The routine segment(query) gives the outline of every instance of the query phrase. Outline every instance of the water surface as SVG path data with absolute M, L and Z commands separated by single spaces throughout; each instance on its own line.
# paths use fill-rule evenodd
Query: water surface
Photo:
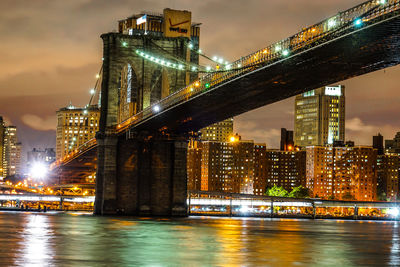
M 105 217 L 97 217 L 89 214 L 69 213 L 0 212 L 0 266 L 7 266 L 338 266 L 400 266 L 400 253 L 399 222 L 319 220 L 306 220 L 284 219 L 193 217 L 178 219 L 123 218 Z

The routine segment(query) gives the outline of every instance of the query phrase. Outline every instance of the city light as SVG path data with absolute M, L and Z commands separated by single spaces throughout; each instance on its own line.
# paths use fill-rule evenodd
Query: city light
M 388 210 L 388 214 L 392 215 L 394 217 L 398 217 L 400 213 L 400 212 L 399 208 L 395 207 L 396 208 L 392 208 Z
M 31 176 L 36 179 L 41 179 L 45 178 L 48 172 L 48 167 L 44 164 L 40 162 L 35 162 L 31 168 L 30 173 Z

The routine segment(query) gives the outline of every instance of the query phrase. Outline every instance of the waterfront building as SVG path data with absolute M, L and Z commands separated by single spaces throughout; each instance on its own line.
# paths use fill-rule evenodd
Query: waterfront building
M 99 126 L 100 112 L 99 108 L 96 106 L 90 106 L 83 108 L 74 107 L 71 103 L 70 105 L 57 111 L 57 121 L 56 144 L 56 156 L 57 160 L 62 158 L 77 148 L 91 139 L 94 138 Z
M 202 141 L 223 142 L 229 142 L 229 138 L 234 135 L 233 134 L 233 118 L 228 119 L 211 125 L 200 130 L 200 140 Z
M 270 149 L 266 149 L 266 179 L 265 183 L 267 188 L 273 187 L 274 185 L 283 187 L 285 190 L 290 191 L 295 187 L 302 185 L 305 187 L 306 183 L 306 155 L 305 151 L 283 151 Z
M 343 141 L 345 138 L 345 88 L 342 84 L 337 86 L 328 86 L 313 90 L 300 95 L 296 96 L 295 101 L 295 117 L 294 142 L 296 146 L 304 147 L 309 146 L 320 146 L 329 144 L 333 144 L 334 141 Z
M 294 142 L 293 135 L 293 131 L 289 131 L 285 128 L 281 128 L 281 133 L 280 150 L 283 151 L 289 151 L 294 149 Z
M 377 160 L 377 166 L 378 196 L 382 196 L 384 193 L 385 198 L 391 201 L 395 201 L 398 199 L 399 189 L 399 179 L 400 159 L 398 154 L 394 154 L 387 153 L 382 155 L 378 155 Z M 380 200 L 384 200 L 383 198 Z
M 237 139 L 229 143 L 232 148 L 232 167 L 231 165 L 232 173 L 232 192 L 236 193 L 249 194 L 253 194 L 254 176 L 254 141 L 250 140 L 243 140 L 239 137 Z
M 363 146 L 356 146 L 346 145 L 342 143 L 328 146 L 311 146 L 306 148 L 307 157 L 306 162 L 306 185 L 309 189 L 312 196 L 327 199 L 367 201 L 375 201 L 377 196 L 377 172 L 376 168 L 377 160 L 377 150 L 371 147 Z
M 228 143 L 214 142 L 207 141 L 202 143 L 201 168 L 201 190 L 204 191 L 232 192 L 231 166 L 232 160 L 232 151 L 231 147 L 226 144 Z
M 267 186 L 266 182 L 267 178 L 267 163 L 266 148 L 266 144 L 254 144 L 254 186 L 253 191 L 255 195 L 264 195 L 266 191 Z

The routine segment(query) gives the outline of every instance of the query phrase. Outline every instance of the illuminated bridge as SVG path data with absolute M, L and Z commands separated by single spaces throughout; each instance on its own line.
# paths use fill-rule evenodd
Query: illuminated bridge
M 399 64 L 400 32 L 400 0 L 373 0 L 339 13 L 296 34 L 230 63 L 225 63 L 213 71 L 198 65 L 196 38 L 169 38 L 138 32 L 133 34 L 109 33 L 102 35 L 104 46 L 101 88 L 101 111 L 100 130 L 97 136 L 97 176 L 95 214 L 106 214 L 186 215 L 186 158 L 187 140 L 191 133 L 211 124 L 313 89 L 367 73 Z M 83 156 L 83 152 L 71 157 L 78 158 Z

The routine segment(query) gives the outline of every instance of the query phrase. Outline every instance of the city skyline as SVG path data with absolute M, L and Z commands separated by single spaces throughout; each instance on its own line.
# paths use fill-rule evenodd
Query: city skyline
M 0 65 L 1 74 L 0 79 L 0 103 L 2 115 L 9 124 L 15 125 L 19 128 L 19 139 L 23 145 L 24 154 L 34 147 L 55 147 L 56 110 L 67 105 L 70 99 L 75 106 L 84 106 L 90 98 L 89 92 L 95 82 L 95 74 L 101 66 L 101 46 L 100 33 L 110 31 L 116 28 L 115 21 L 143 9 L 160 11 L 167 6 L 174 8 L 191 10 L 195 21 L 201 22 L 202 40 L 200 46 L 208 55 L 220 55 L 229 60 L 233 60 L 254 50 L 272 43 L 299 30 L 299 25 L 305 26 L 310 25 L 362 1 L 326 1 L 323 5 L 309 1 L 301 1 L 289 4 L 273 1 L 268 4 L 274 6 L 268 10 L 262 8 L 256 9 L 260 4 L 252 0 L 245 8 L 235 3 L 224 6 L 228 15 L 223 15 L 215 11 L 223 7 L 223 2 L 216 4 L 212 10 L 205 8 L 210 6 L 208 2 L 195 4 L 178 1 L 155 3 L 148 1 L 142 2 L 140 7 L 134 4 L 128 11 L 129 1 L 118 1 L 119 5 L 112 5 L 106 2 L 93 3 L 82 1 L 73 1 L 68 3 L 41 5 L 37 3 L 24 4 L 4 2 L 2 10 L 12 10 L 1 16 L 3 36 L 8 36 L 2 46 L 7 55 Z M 400 120 L 396 114 L 396 104 L 400 98 L 394 94 L 400 71 L 398 66 L 342 82 L 347 88 L 347 98 L 346 137 L 360 144 L 370 145 L 372 141 L 371 136 L 381 131 L 385 139 L 393 138 Z M 266 142 L 269 148 L 279 148 L 280 127 L 293 129 L 294 98 L 286 100 L 258 109 L 235 118 L 235 132 L 239 133 L 246 139 L 251 139 L 257 142 Z M 29 27 L 24 27 L 18 18 L 25 22 L 29 21 Z M 232 26 L 229 31 L 223 30 L 226 23 Z M 51 16 L 40 16 L 41 12 L 49 12 Z M 89 9 L 94 11 L 95 15 L 84 11 Z M 377 87 L 382 94 L 374 94 Z M 99 21 L 98 14 L 102 14 L 103 20 Z M 65 10 L 78 11 L 72 14 Z M 282 11 L 277 17 L 276 10 Z M 43 32 L 42 27 L 49 28 Z M 251 27 L 254 31 L 246 31 Z M 42 50 L 38 47 L 48 48 Z

